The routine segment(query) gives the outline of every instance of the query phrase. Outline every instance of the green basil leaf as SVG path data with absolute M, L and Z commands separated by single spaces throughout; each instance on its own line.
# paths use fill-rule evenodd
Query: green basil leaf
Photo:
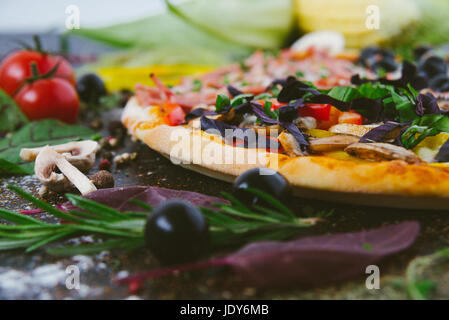
M 361 97 L 360 93 L 359 92 L 356 88 L 350 87 L 340 87 L 336 86 L 338 87 L 333 87 L 328 93 L 328 95 L 335 99 L 345 102 L 349 102 L 353 101 L 353 100 Z
M 230 100 L 228 96 L 224 94 L 219 94 L 216 99 L 216 112 L 220 112 L 225 107 L 229 105 L 230 104 Z
M 251 94 L 242 94 L 238 95 L 231 100 L 231 104 L 233 108 L 234 107 L 243 103 L 253 98 L 253 95 Z
M 0 90 L 0 132 L 13 132 L 19 127 L 29 122 L 29 121 L 26 117 L 17 106 L 14 100 L 4 92 L 5 91 Z
M 46 145 L 55 145 L 77 140 L 87 139 L 91 137 L 95 132 L 87 127 L 63 124 L 56 120 L 49 119 L 29 123 L 8 137 L 0 139 L 0 159 L 2 159 L 2 166 L 7 167 L 9 166 L 12 171 L 11 174 L 33 174 L 34 163 L 27 163 L 20 159 L 19 155 L 21 148 L 27 148 L 38 147 Z M 18 172 L 18 167 L 24 172 Z M 10 166 L 11 163 L 17 166 Z

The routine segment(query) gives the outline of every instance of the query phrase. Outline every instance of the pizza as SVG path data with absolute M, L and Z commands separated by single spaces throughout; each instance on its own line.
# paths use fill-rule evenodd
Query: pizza
M 414 63 L 404 61 L 401 68 L 397 58 L 391 52 L 377 48 L 368 48 L 359 53 L 346 51 L 331 54 L 326 50 L 310 47 L 301 51 L 287 49 L 273 55 L 258 51 L 242 63 L 220 68 L 212 72 L 194 77 L 186 77 L 176 86 L 168 88 L 154 75 L 150 75 L 156 86 L 136 85 L 135 94 L 128 102 L 122 114 L 122 121 L 130 134 L 179 165 L 212 177 L 231 182 L 238 176 L 251 168 L 268 167 L 280 172 L 293 186 L 295 194 L 302 197 L 355 204 L 421 209 L 446 209 L 449 202 L 449 119 L 446 113 L 447 94 L 429 86 L 429 78 Z

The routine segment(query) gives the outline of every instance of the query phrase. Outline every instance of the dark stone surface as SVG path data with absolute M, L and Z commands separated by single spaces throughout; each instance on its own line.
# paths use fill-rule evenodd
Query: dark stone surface
M 93 257 L 79 256 L 68 258 L 58 258 L 50 256 L 41 251 L 31 254 L 25 254 L 20 250 L 0 253 L 0 299 L 60 299 L 64 298 L 85 299 L 120 299 L 129 298 L 174 299 L 288 298 L 299 299 L 361 299 L 406 298 L 406 290 L 403 275 L 408 264 L 414 257 L 429 254 L 440 248 L 448 247 L 449 219 L 447 212 L 419 211 L 335 205 L 321 201 L 309 201 L 294 197 L 289 204 L 298 215 L 305 214 L 319 210 L 335 209 L 334 214 L 329 217 L 327 221 L 315 227 L 303 230 L 298 236 L 315 235 L 330 233 L 353 231 L 377 227 L 406 220 L 418 220 L 421 224 L 421 232 L 415 244 L 409 249 L 388 259 L 381 267 L 381 290 L 366 290 L 364 277 L 343 284 L 314 288 L 292 288 L 281 290 L 259 290 L 247 287 L 227 270 L 220 268 L 182 274 L 150 281 L 135 295 L 131 294 L 126 287 L 115 285 L 112 280 L 114 277 L 158 267 L 158 263 L 151 256 L 147 250 L 139 250 L 131 253 L 119 252 L 104 252 Z M 166 159 L 139 142 L 133 142 L 127 137 L 123 145 L 113 151 L 116 155 L 125 152 L 138 152 L 137 158 L 127 166 L 120 168 L 113 167 L 113 172 L 117 186 L 136 185 L 157 186 L 194 191 L 217 196 L 223 191 L 230 191 L 230 184 L 212 179 L 173 165 Z M 16 177 L 0 180 L 0 207 L 14 210 L 27 209 L 28 205 L 5 188 L 8 183 L 18 185 L 36 194 L 39 184 L 35 176 L 29 177 Z M 78 265 L 81 271 L 81 289 L 68 290 L 65 285 L 67 275 L 65 271 L 68 265 Z M 116 109 L 111 112 L 104 113 L 102 117 L 106 125 L 111 119 L 117 119 L 121 110 Z M 65 200 L 60 197 L 49 199 L 54 205 Z M 82 238 L 77 241 L 88 242 L 90 238 Z M 441 279 L 448 279 L 446 270 Z M 49 217 L 44 214 L 39 216 L 45 220 Z M 100 133 L 109 136 L 104 128 Z M 0 44 L 6 39 L 0 36 Z M 443 295 L 442 298 L 449 298 L 449 295 Z M 2 52 L 6 51 L 0 46 Z

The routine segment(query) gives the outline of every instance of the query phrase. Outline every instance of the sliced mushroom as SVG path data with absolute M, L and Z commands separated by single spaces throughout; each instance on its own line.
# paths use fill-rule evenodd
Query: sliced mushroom
M 345 149 L 346 147 L 359 141 L 358 137 L 350 135 L 336 135 L 328 137 L 321 138 L 309 139 L 309 147 L 310 151 L 317 153 L 341 150 Z
M 36 158 L 35 167 L 35 174 L 44 186 L 49 190 L 57 192 L 62 192 L 69 189 L 72 183 L 79 191 L 83 195 L 96 190 L 97 190 L 94 184 L 79 170 L 74 166 L 61 154 L 53 150 L 52 147 L 47 146 L 41 149 Z M 57 167 L 61 173 L 54 172 L 55 167 Z
M 340 134 L 352 135 L 356 136 L 361 137 L 367 133 L 372 129 L 378 126 L 377 124 L 369 125 L 361 125 L 349 124 L 345 123 L 343 124 L 339 124 L 332 126 L 329 130 L 329 132 Z
M 401 160 L 411 164 L 418 163 L 422 162 L 419 157 L 414 154 L 413 152 L 402 147 L 386 143 L 356 143 L 349 146 L 344 150 L 351 155 L 363 159 L 378 161 Z
M 304 155 L 298 143 L 292 134 L 289 133 L 284 131 L 278 137 L 278 139 L 281 144 L 287 155 L 292 157 Z
M 99 146 L 97 142 L 92 140 L 87 140 L 83 141 L 71 142 L 67 143 L 53 146 L 49 147 L 56 152 L 61 154 L 73 165 L 83 172 L 88 172 L 92 168 L 95 163 L 95 156 Z M 23 148 L 20 152 L 20 156 L 22 160 L 29 161 L 34 161 L 38 155 L 45 147 L 40 147 L 38 148 Z
M 300 129 L 306 130 L 315 129 L 317 126 L 317 121 L 315 118 L 311 117 L 299 117 L 292 122 L 297 125 Z

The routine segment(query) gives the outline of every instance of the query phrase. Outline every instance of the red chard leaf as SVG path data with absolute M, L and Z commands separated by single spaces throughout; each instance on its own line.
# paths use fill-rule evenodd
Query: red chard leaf
M 211 205 L 214 203 L 227 203 L 227 201 L 221 198 L 206 195 L 194 192 L 155 187 L 137 186 L 130 187 L 122 187 L 105 189 L 101 189 L 90 193 L 83 197 L 108 206 L 120 211 L 142 211 L 143 209 L 139 206 L 131 202 L 132 199 L 139 200 L 151 206 L 155 207 L 169 199 L 180 199 L 185 200 L 196 206 L 201 206 L 211 208 L 216 208 Z M 65 202 L 61 208 L 66 211 L 76 209 L 70 202 Z
M 403 222 L 398 224 L 360 232 L 309 237 L 287 242 L 256 242 L 245 246 L 238 251 L 227 256 L 191 264 L 154 270 L 130 276 L 125 278 L 117 279 L 117 283 L 134 283 L 148 279 L 174 274 L 183 271 L 197 270 L 217 266 L 229 266 L 248 284 L 260 287 L 280 287 L 300 285 L 317 285 L 337 282 L 365 274 L 366 267 L 372 264 L 377 264 L 386 257 L 406 249 L 413 244 L 419 232 L 420 227 L 418 222 Z

